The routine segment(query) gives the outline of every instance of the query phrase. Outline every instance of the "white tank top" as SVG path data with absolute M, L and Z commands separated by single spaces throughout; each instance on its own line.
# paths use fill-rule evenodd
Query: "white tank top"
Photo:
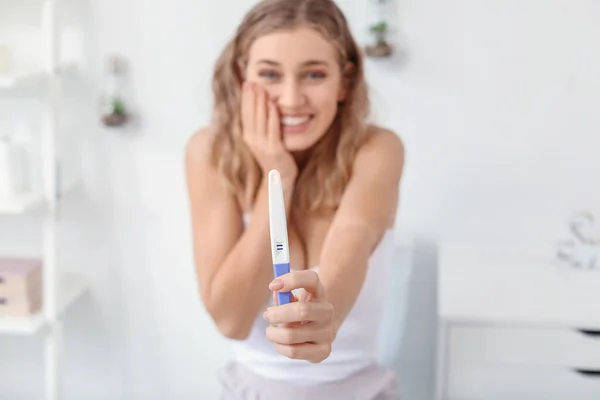
M 276 352 L 272 342 L 266 339 L 265 332 L 268 324 L 262 317 L 262 309 L 255 321 L 248 336 L 244 341 L 233 340 L 232 344 L 236 360 L 255 373 L 276 380 L 292 381 L 296 384 L 313 385 L 344 379 L 377 362 L 377 340 L 384 307 L 389 296 L 382 282 L 387 282 L 392 262 L 394 247 L 393 229 L 387 230 L 370 258 L 366 278 L 360 293 L 352 309 L 344 321 L 332 346 L 332 351 L 329 357 L 321 363 L 310 363 L 306 361 L 290 359 Z M 272 297 L 270 297 L 268 307 L 273 305 Z M 313 269 L 318 272 L 318 266 Z

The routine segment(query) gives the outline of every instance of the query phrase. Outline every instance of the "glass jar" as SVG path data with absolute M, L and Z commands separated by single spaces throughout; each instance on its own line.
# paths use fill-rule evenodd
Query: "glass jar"
M 375 58 L 380 58 L 392 56 L 393 49 L 390 37 L 391 25 L 391 18 L 394 14 L 394 10 L 392 8 L 391 0 L 370 0 L 371 2 L 369 24 L 368 28 L 370 40 L 364 49 L 367 56 Z
M 124 86 L 124 82 L 126 69 L 124 60 L 112 55 L 108 60 L 106 73 L 105 84 L 101 100 L 101 121 L 105 126 L 112 127 L 116 127 L 124 125 L 128 120 L 128 111 L 125 103 Z

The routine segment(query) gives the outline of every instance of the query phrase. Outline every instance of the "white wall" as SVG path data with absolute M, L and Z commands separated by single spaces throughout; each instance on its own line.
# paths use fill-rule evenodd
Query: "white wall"
M 398 32 L 407 50 L 406 61 L 368 62 L 368 76 L 380 121 L 398 131 L 407 145 L 407 163 L 400 214 L 401 227 L 418 235 L 407 338 L 404 353 L 410 400 L 431 399 L 435 301 L 435 242 L 443 237 L 532 242 L 548 245 L 563 233 L 564 222 L 571 212 L 584 207 L 600 216 L 599 155 L 600 54 L 598 50 L 600 7 L 594 0 L 479 1 L 475 0 L 397 0 Z M 82 249 L 73 256 L 94 279 L 94 290 L 68 319 L 69 335 L 68 398 L 84 398 L 163 399 L 215 399 L 214 369 L 230 353 L 224 340 L 219 337 L 197 298 L 192 261 L 182 162 L 183 146 L 191 132 L 208 121 L 210 98 L 208 91 L 212 63 L 242 14 L 254 1 L 220 2 L 104 0 L 92 2 L 98 57 L 117 51 L 131 60 L 133 100 L 141 119 L 134 129 L 122 131 L 94 130 L 86 148 L 90 197 L 74 208 L 71 223 L 66 224 L 72 240 L 78 240 Z M 1 374 L 38 370 L 39 341 L 1 339 Z M 362 38 L 364 2 L 340 1 L 358 36 Z M 2 379 L 0 393 L 35 393 L 36 385 L 13 385 Z M 1 218 L 2 239 L 11 243 L 19 222 Z

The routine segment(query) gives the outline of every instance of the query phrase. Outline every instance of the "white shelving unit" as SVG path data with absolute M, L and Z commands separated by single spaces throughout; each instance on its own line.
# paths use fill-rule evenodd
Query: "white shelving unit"
M 0 200 L 0 216 L 24 214 L 35 207 L 42 206 L 44 211 L 43 230 L 43 307 L 39 313 L 25 317 L 0 317 L 0 334 L 32 335 L 38 333 L 42 334 L 45 342 L 44 351 L 44 386 L 45 400 L 59 400 L 61 396 L 61 358 L 63 328 L 62 317 L 70 305 L 77 300 L 86 289 L 86 282 L 80 275 L 64 274 L 57 262 L 57 230 L 59 193 L 69 189 L 73 182 L 66 186 L 60 183 L 57 142 L 61 128 L 61 85 L 62 75 L 69 73 L 77 67 L 73 65 L 59 65 L 59 52 L 58 7 L 64 1 L 54 0 L 39 0 L 36 5 L 39 6 L 43 55 L 40 65 L 34 68 L 21 69 L 6 75 L 0 75 L 0 92 L 17 89 L 22 85 L 36 84 L 44 89 L 44 108 L 41 138 L 41 158 L 40 162 L 43 186 L 37 192 L 7 200 Z M 4 2 L 0 7 L 12 7 Z M 16 2 L 21 0 L 10 0 Z

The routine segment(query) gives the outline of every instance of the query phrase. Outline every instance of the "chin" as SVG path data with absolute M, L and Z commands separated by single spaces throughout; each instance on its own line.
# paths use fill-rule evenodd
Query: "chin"
M 285 135 L 284 134 L 283 143 L 286 149 L 291 152 L 295 152 L 307 150 L 311 148 L 318 140 L 320 138 L 301 134 L 289 134 Z
M 284 145 L 286 149 L 290 152 L 294 152 L 303 151 L 309 149 L 311 146 L 311 144 L 305 142 L 294 138 L 295 139 L 284 139 Z

